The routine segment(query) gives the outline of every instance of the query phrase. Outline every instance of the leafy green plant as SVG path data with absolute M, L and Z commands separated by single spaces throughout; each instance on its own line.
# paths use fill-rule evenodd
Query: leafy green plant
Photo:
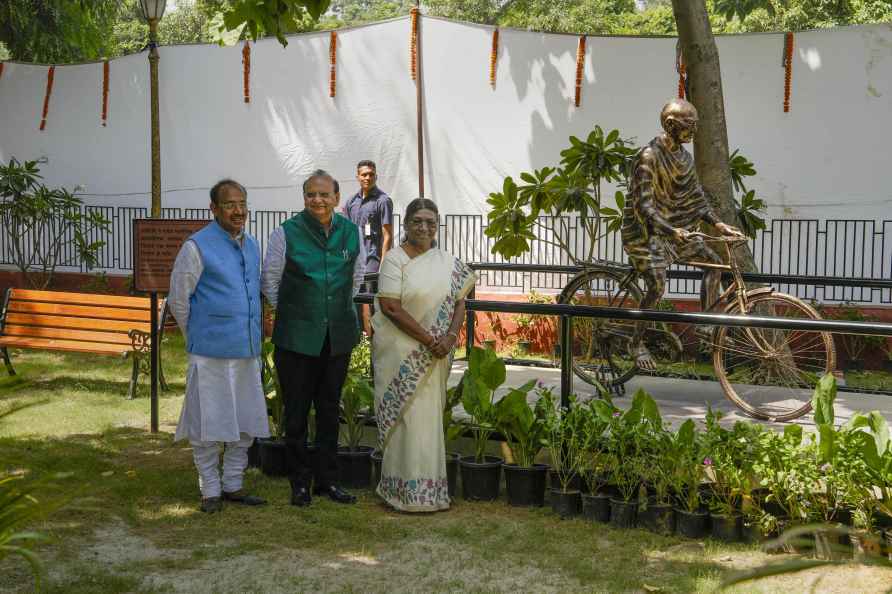
M 706 416 L 706 429 L 703 435 L 704 449 L 706 455 L 704 459 L 705 473 L 712 485 L 712 497 L 709 503 L 711 511 L 716 514 L 737 515 L 740 511 L 742 500 L 749 487 L 752 471 L 747 449 L 751 437 L 747 429 L 753 425 L 737 421 L 731 430 L 720 426 L 721 413 L 713 412 L 710 407 Z
M 284 438 L 284 402 L 281 388 L 273 359 L 275 345 L 269 340 L 265 340 L 262 345 L 261 368 L 261 379 L 266 401 L 267 409 L 270 425 L 271 437 L 276 438 Z
M 886 337 L 868 335 L 846 334 L 837 334 L 836 336 L 848 360 L 861 360 L 868 349 L 883 349 L 886 345 Z M 855 303 L 845 302 L 836 309 L 826 310 L 831 319 L 860 322 L 877 321 L 874 317 L 865 315 Z
M 680 507 L 688 513 L 695 513 L 699 511 L 701 500 L 699 489 L 705 475 L 704 458 L 702 454 L 701 440 L 693 420 L 687 419 L 673 435 L 672 444 L 675 470 L 673 484 L 674 492 Z
M 641 446 L 653 427 L 661 427 L 662 421 L 655 401 L 643 389 L 639 389 L 633 397 L 631 406 L 623 412 L 617 410 L 612 413 L 608 426 L 608 449 L 612 462 L 610 472 L 611 483 L 616 485 L 624 501 L 631 501 L 638 493 L 642 477 L 642 470 L 648 462 L 643 459 L 644 452 Z
M 346 427 L 346 445 L 350 451 L 358 451 L 363 431 L 366 424 L 374 415 L 374 391 L 368 380 L 357 372 L 348 372 L 342 391 L 341 400 L 341 414 Z
M 368 337 L 363 333 L 360 338 L 359 342 L 354 348 L 351 354 L 348 371 L 364 378 L 371 378 L 372 374 L 371 351 L 371 343 Z
M 552 470 L 558 478 L 562 492 L 569 492 L 569 486 L 578 475 L 584 460 L 584 425 L 585 413 L 583 408 L 577 404 L 575 396 L 571 395 L 569 408 L 558 407 L 552 390 L 547 390 L 542 393 L 540 400 L 548 413 L 547 424 L 547 440 L 550 456 Z
M 527 400 L 528 393 L 536 386 L 536 380 L 531 380 L 519 388 L 511 388 L 508 394 L 498 401 L 495 412 L 497 427 L 507 438 L 514 460 L 519 467 L 532 467 L 536 456 L 542 448 L 548 445 L 547 437 L 549 411 L 547 409 L 549 399 L 542 395 L 551 388 L 537 388 L 539 397 L 535 406 L 531 407 Z
M 626 183 L 629 167 L 636 150 L 615 129 L 606 134 L 598 125 L 583 140 L 571 135 L 569 147 L 562 151 L 560 167 L 548 167 L 520 174 L 520 179 L 525 185 L 518 185 L 511 176 L 503 181 L 502 192 L 491 192 L 488 202 L 490 206 L 486 235 L 496 240 L 491 251 L 506 258 L 514 257 L 531 250 L 531 241 L 538 240 L 561 249 L 571 261 L 579 263 L 593 260 L 600 236 L 620 228 L 625 197 L 622 191 L 615 192 L 616 210 L 602 204 L 602 183 L 610 183 L 622 186 Z M 576 215 L 576 223 L 585 235 L 586 250 L 581 255 L 570 238 L 570 219 L 566 215 Z M 552 224 L 542 219 L 543 215 L 549 216 Z
M 503 384 L 506 378 L 505 364 L 492 350 L 473 347 L 469 355 L 469 363 L 462 379 L 462 391 L 461 398 L 463 407 L 470 417 L 470 424 L 473 434 L 476 463 L 485 462 L 485 452 L 488 440 L 496 428 L 497 421 L 494 400 L 495 391 Z
M 454 408 L 462 402 L 463 384 L 462 380 L 458 384 L 448 389 L 443 411 L 443 420 L 444 442 L 449 443 L 460 437 L 466 426 L 454 418 Z
M 61 265 L 73 265 L 79 257 L 90 269 L 96 264 L 98 251 L 104 245 L 103 241 L 89 239 L 98 232 L 107 231 L 110 223 L 96 210 L 83 209 L 83 200 L 65 188 L 51 189 L 42 184 L 37 161 L 20 162 L 12 157 L 8 164 L 0 164 L 0 219 L 13 262 L 32 288 L 45 289 L 51 284 L 56 268 Z
M 729 157 L 729 164 L 732 184 L 735 191 L 741 194 L 740 198 L 734 198 L 736 208 L 738 225 L 741 230 L 748 236 L 755 239 L 757 232 L 766 228 L 765 220 L 762 216 L 767 205 L 765 201 L 756 197 L 754 190 L 747 189 L 744 181 L 745 177 L 754 176 L 756 172 L 752 163 L 736 149 Z
M 612 466 L 606 433 L 613 415 L 617 410 L 606 394 L 603 398 L 593 399 L 583 405 L 583 417 L 580 424 L 582 457 L 579 471 L 593 493 L 597 493 L 606 483 L 609 477 Z

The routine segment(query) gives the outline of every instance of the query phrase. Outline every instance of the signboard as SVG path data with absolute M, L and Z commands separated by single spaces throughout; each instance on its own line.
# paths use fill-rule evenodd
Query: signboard
M 211 221 L 202 219 L 135 219 L 133 231 L 133 256 L 134 288 L 138 291 L 165 293 L 169 291 L 169 282 L 175 259 L 182 245 L 189 236 L 206 226 Z

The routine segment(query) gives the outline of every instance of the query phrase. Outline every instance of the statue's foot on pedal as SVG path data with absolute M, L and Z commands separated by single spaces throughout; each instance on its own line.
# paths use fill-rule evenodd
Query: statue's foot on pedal
M 656 371 L 656 364 L 648 348 L 643 344 L 639 344 L 638 346 L 632 348 L 630 354 L 635 360 L 636 365 L 640 370 L 649 372 Z

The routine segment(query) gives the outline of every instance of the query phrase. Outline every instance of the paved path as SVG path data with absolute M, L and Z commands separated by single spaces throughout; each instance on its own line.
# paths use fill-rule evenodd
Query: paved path
M 656 400 L 663 418 L 675 428 L 689 418 L 703 422 L 708 406 L 727 415 L 723 419 L 723 423 L 733 424 L 736 420 L 753 420 L 744 415 L 725 396 L 718 382 L 645 376 L 637 376 L 627 383 L 626 396 L 613 399 L 616 405 L 625 409 L 631 402 L 631 397 L 638 388 L 643 388 Z M 837 424 L 843 424 L 857 411 L 868 412 L 877 409 L 892 423 L 892 396 L 839 392 L 835 404 L 835 415 Z M 553 387 L 557 394 L 560 390 L 560 369 L 554 369 L 509 365 L 506 386 L 519 386 L 531 379 L 538 379 Z M 592 397 L 595 393 L 593 387 L 574 377 L 574 392 L 581 397 Z M 465 361 L 456 361 L 453 367 L 450 385 L 458 382 L 467 365 Z M 810 414 L 796 421 L 807 429 L 814 429 L 813 418 Z M 785 424 L 763 422 L 767 426 L 781 430 Z M 466 416 L 464 411 L 456 411 L 457 419 Z

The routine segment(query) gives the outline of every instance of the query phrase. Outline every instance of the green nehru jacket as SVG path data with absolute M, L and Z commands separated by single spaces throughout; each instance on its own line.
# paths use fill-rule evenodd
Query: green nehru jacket
M 358 342 L 359 328 L 353 300 L 353 276 L 355 263 L 360 251 L 358 227 L 343 216 L 334 213 L 328 236 L 320 223 L 305 210 L 282 224 L 286 241 L 285 266 L 278 294 L 277 311 L 272 341 L 277 347 L 309 356 L 319 356 L 327 334 L 330 338 L 331 354 L 338 355 L 350 352 Z

